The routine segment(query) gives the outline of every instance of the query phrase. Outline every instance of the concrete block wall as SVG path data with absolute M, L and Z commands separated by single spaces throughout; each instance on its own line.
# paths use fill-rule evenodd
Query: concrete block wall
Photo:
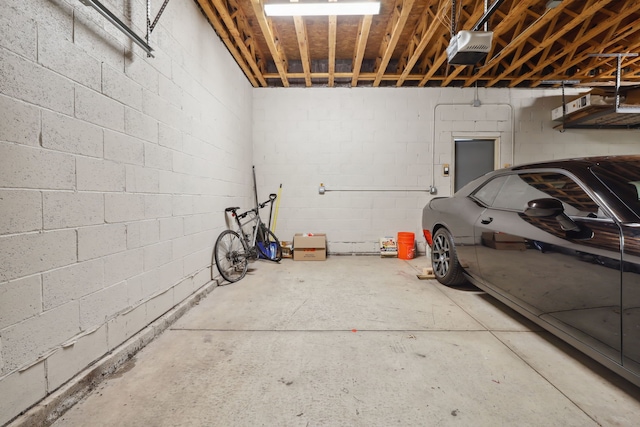
M 370 88 L 317 88 L 309 89 L 254 89 L 254 160 L 262 193 L 276 192 L 282 183 L 282 196 L 278 215 L 276 233 L 281 240 L 291 240 L 295 232 L 327 233 L 329 253 L 379 253 L 379 237 L 395 236 L 398 231 L 420 232 L 417 218 L 429 196 L 428 189 L 431 184 L 433 146 L 427 143 L 433 133 L 434 125 L 433 106 L 430 100 L 424 98 L 425 90 Z M 322 182 L 328 191 L 322 196 L 317 189 Z M 432 91 L 437 98 L 440 92 Z
M 72 0 L 5 0 L 0 3 L 0 267 L 0 426 L 59 387 L 95 360 L 109 352 L 210 281 L 211 252 L 216 237 L 225 226 L 224 207 L 234 204 L 246 206 L 252 198 L 252 88 L 193 1 L 170 2 L 151 37 L 155 58 L 151 58 L 91 8 Z M 146 2 L 109 0 L 102 2 L 140 35 L 145 35 Z M 153 2 L 153 16 L 162 4 Z
M 448 163 L 454 167 L 453 141 L 455 137 L 481 137 L 499 138 L 499 165 L 590 155 L 623 154 L 640 153 L 637 131 L 568 130 L 562 133 L 552 128 L 558 123 L 551 121 L 551 110 L 563 103 L 559 89 L 485 89 L 435 88 L 328 88 L 288 89 L 253 89 L 253 136 L 254 156 L 263 198 L 283 185 L 276 232 L 281 240 L 289 240 L 298 232 L 326 232 L 329 253 L 377 253 L 379 237 L 394 236 L 400 231 L 414 232 L 419 253 L 427 251 L 421 228 L 422 208 L 432 196 L 427 191 L 431 185 L 437 187 L 438 196 L 447 196 L 453 193 L 452 178 L 442 176 L 442 165 Z M 317 191 L 322 182 L 328 191 L 322 196 Z M 567 97 L 579 94 L 577 90 L 567 89 Z M 482 106 L 472 107 L 475 98 L 480 100 Z

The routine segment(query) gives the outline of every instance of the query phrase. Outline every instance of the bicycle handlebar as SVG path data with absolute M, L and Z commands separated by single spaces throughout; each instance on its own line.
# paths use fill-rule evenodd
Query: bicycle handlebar
M 251 211 L 258 215 L 260 209 L 264 208 L 268 204 L 273 202 L 277 197 L 277 194 L 271 193 L 267 201 L 260 203 L 258 207 L 249 210 L 240 214 L 237 214 L 236 211 L 241 208 L 237 207 L 229 207 L 225 209 L 225 212 L 230 212 L 239 219 L 246 217 Z
M 264 202 L 259 204 L 259 208 L 261 209 L 265 207 L 268 204 L 273 202 L 277 197 L 277 195 L 273 193 L 269 195 L 269 199 L 268 200 Z

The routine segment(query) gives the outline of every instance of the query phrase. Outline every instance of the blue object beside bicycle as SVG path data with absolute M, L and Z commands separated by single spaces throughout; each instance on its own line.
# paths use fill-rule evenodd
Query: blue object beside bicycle
M 257 242 L 259 258 L 262 259 L 276 260 L 280 258 L 278 250 L 280 246 L 276 243 L 271 243 Z

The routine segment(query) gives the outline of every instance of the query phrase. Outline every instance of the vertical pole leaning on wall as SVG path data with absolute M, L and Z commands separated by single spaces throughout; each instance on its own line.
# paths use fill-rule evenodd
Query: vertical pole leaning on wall
M 252 166 L 253 181 L 254 187 L 254 191 L 255 199 L 256 209 L 258 209 L 259 203 L 258 198 L 258 194 L 256 178 L 255 171 L 255 165 Z
M 272 226 L 271 231 L 275 234 L 279 209 L 282 191 L 282 184 L 280 184 L 279 190 L 278 192 L 275 210 L 275 213 Z

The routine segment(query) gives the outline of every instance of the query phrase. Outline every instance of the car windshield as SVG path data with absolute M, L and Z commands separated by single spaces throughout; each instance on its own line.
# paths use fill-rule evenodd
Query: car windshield
M 592 173 L 599 179 L 628 207 L 640 218 L 640 160 L 630 161 L 596 166 L 592 167 Z

